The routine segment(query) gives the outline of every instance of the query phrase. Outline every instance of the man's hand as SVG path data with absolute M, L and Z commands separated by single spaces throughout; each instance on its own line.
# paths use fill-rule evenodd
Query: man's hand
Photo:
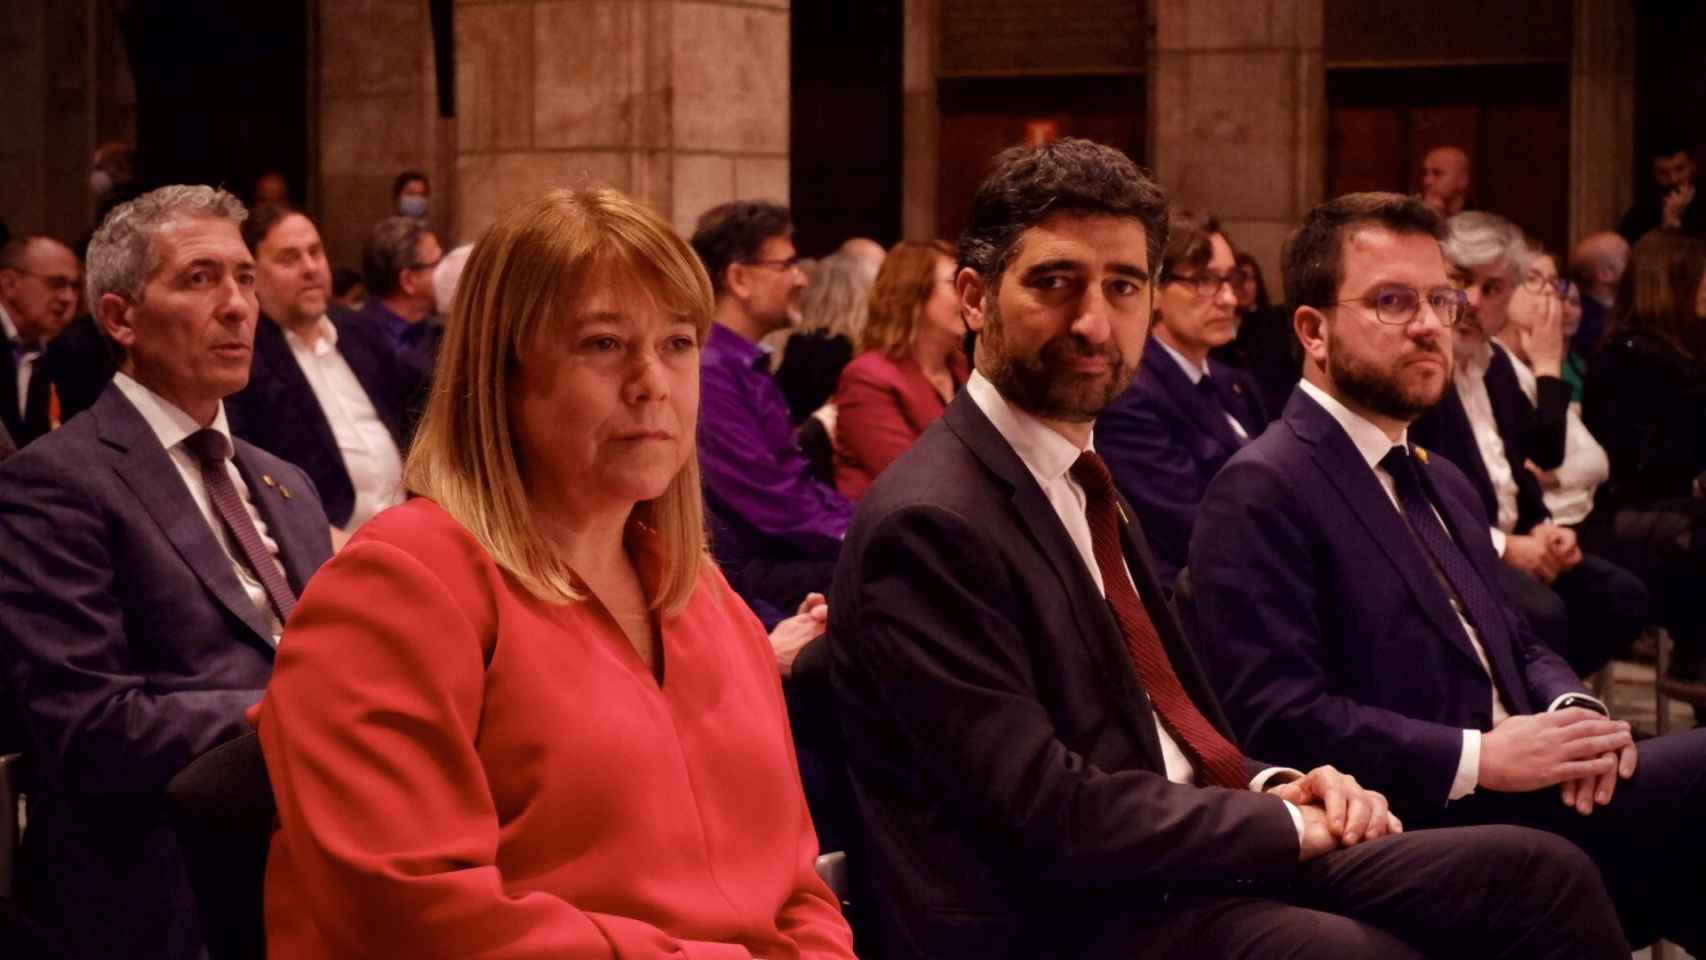
M 1304 826 L 1300 843 L 1299 862 L 1306 862 L 1337 849 L 1339 845 L 1329 829 L 1325 811 L 1319 807 L 1298 805 Z
M 1618 753 L 1634 745 L 1629 723 L 1611 720 L 1585 708 L 1573 707 L 1553 712 L 1509 717 L 1481 737 L 1479 784 L 1486 789 L 1504 792 L 1526 792 L 1573 780 L 1591 780 L 1598 789 L 1600 777 L 1619 773 Z M 1570 796 L 1573 801 L 1580 792 L 1579 786 Z M 1629 759 L 1631 774 L 1634 761 Z
M 815 592 L 809 594 L 802 603 L 796 615 L 780 621 L 770 633 L 770 640 L 781 675 L 785 677 L 790 674 L 792 665 L 800 650 L 811 641 L 824 633 L 828 612 L 824 595 Z
M 1637 746 L 1632 743 L 1617 754 L 1605 757 L 1615 763 L 1615 770 L 1592 779 L 1566 780 L 1561 786 L 1561 793 L 1564 804 L 1573 808 L 1582 815 L 1589 815 L 1596 806 L 1605 806 L 1610 802 L 1618 779 L 1628 779 L 1634 774 L 1638 761 Z
M 1330 841 L 1345 847 L 1403 830 L 1401 822 L 1389 812 L 1388 802 L 1381 793 L 1363 788 L 1349 775 L 1341 773 L 1331 766 L 1323 766 L 1311 771 L 1303 777 L 1266 791 L 1296 805 L 1305 815 L 1305 831 L 1302 858 L 1309 859 L 1320 852 L 1311 853 L 1309 811 L 1318 809 Z
M 1680 228 L 1686 211 L 1695 196 L 1695 187 L 1691 182 L 1668 192 L 1663 199 L 1662 218 L 1662 226 L 1674 229 Z
M 1508 565 L 1526 573 L 1543 583 L 1550 584 L 1561 571 L 1559 560 L 1544 541 L 1536 535 L 1507 535 L 1503 561 Z
M 1530 534 L 1540 539 L 1557 562 L 1560 573 L 1570 570 L 1581 563 L 1583 556 L 1574 530 L 1549 523 L 1536 524 Z

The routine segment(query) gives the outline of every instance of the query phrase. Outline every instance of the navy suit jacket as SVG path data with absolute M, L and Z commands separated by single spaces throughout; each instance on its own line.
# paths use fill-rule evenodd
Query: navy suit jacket
M 1444 806 L 1459 763 L 1463 729 L 1490 729 L 1492 687 L 1430 559 L 1342 427 L 1301 389 L 1294 393 L 1281 420 L 1232 458 L 1210 486 L 1199 514 L 1190 556 L 1198 625 L 1194 640 L 1222 704 L 1248 750 L 1301 769 L 1330 763 L 1387 795 L 1397 810 L 1424 819 Z M 1569 666 L 1534 636 L 1516 611 L 1505 603 L 1503 620 L 1484 627 L 1481 638 L 1509 709 L 1518 714 L 1543 711 L 1558 694 L 1584 689 Z M 1480 499 L 1462 472 L 1440 455 L 1418 456 L 1421 476 L 1440 515 L 1492 594 L 1501 599 L 1497 563 Z
M 35 783 L 20 870 L 28 906 L 80 956 L 192 957 L 200 947 L 194 900 L 161 807 L 166 783 L 194 757 L 248 729 L 243 712 L 261 697 L 275 657 L 269 623 L 249 597 L 169 455 L 142 416 L 115 385 L 110 385 L 93 407 L 0 464 L 0 670 L 24 704 Z M 327 522 L 311 483 L 297 468 L 238 439 L 234 458 L 273 540 L 292 588 L 299 592 L 331 551 Z
M 1563 380 L 1549 376 L 1537 378 L 1537 404 L 1527 400 L 1505 348 L 1494 341 L 1491 361 L 1484 380 L 1507 459 L 1518 487 L 1516 533 L 1524 533 L 1550 517 L 1538 478 L 1523 466 L 1526 459 L 1543 469 L 1556 469 L 1564 458 L 1567 407 L 1571 401 L 1571 387 Z M 1414 423 L 1408 432 L 1412 442 L 1444 455 L 1465 472 L 1480 498 L 1487 516 L 1497 518 L 1497 497 L 1465 410 L 1454 386 L 1448 386 L 1439 404 Z
M 1189 541 L 1199 503 L 1211 479 L 1243 443 L 1226 419 L 1217 411 L 1164 348 L 1151 341 L 1144 350 L 1138 372 L 1131 385 L 1099 415 L 1095 427 L 1095 447 L 1108 464 L 1121 493 L 1137 511 L 1163 583 L 1170 587 L 1187 561 Z M 1246 373 L 1209 358 L 1206 371 L 1223 407 L 1255 438 L 1266 428 L 1267 417 L 1256 382 Z
M 225 402 L 232 433 L 302 468 L 314 480 L 331 523 L 341 528 L 349 521 L 355 505 L 355 492 L 329 422 L 306 377 L 292 353 L 282 328 L 264 316 L 256 328 L 254 361 L 248 385 Z M 410 384 L 383 332 L 353 316 L 333 316 L 338 335 L 336 347 L 363 388 L 402 456 L 407 454 L 410 427 L 407 409 Z

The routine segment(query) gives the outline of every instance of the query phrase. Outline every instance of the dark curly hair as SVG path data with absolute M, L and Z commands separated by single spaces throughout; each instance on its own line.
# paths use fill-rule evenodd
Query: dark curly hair
M 1084 139 L 1066 138 L 1033 147 L 1011 147 L 996 156 L 990 173 L 975 194 L 971 222 L 958 241 L 958 262 L 992 282 L 998 279 L 1011 259 L 1023 233 L 1052 214 L 1063 211 L 1131 217 L 1143 224 L 1151 272 L 1157 272 L 1167 237 L 1168 199 L 1160 186 L 1118 149 Z
M 715 293 L 719 296 L 725 292 L 725 273 L 731 264 L 755 259 L 766 239 L 792 234 L 791 216 L 788 207 L 771 201 L 753 200 L 728 202 L 710 209 L 699 217 L 690 243 L 702 261 L 712 282 Z
M 1380 227 L 1398 234 L 1425 234 L 1441 242 L 1445 236 L 1444 221 L 1416 197 L 1393 193 L 1367 192 L 1343 195 L 1315 206 L 1285 243 L 1282 253 L 1283 281 L 1288 304 L 1323 308 L 1335 302 L 1344 278 L 1344 237 L 1354 228 L 1369 226 Z

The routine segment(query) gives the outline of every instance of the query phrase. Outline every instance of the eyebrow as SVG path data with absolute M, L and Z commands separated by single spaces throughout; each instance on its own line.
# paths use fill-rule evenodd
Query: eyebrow
M 1084 262 L 1075 259 L 1062 257 L 1039 262 L 1026 269 L 1020 279 L 1026 281 L 1040 275 L 1063 270 L 1079 271 L 1084 269 Z M 1117 262 L 1107 265 L 1108 272 L 1148 282 L 1151 274 L 1142 267 L 1131 264 Z

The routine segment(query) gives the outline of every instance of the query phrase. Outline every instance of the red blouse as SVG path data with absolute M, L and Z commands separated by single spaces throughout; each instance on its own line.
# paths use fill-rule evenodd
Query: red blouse
M 813 867 L 818 845 L 803 798 L 774 659 L 763 629 L 714 568 L 707 567 L 686 610 L 661 622 L 661 685 L 599 605 L 540 602 L 500 570 L 472 536 L 431 500 L 417 499 L 375 518 L 312 579 L 289 622 L 257 723 L 282 822 L 270 845 L 265 906 L 269 955 L 275 958 L 375 956 L 469 958 L 663 957 L 736 958 L 852 957 L 850 932 Z M 627 543 L 649 594 L 660 572 L 655 537 L 635 526 Z

